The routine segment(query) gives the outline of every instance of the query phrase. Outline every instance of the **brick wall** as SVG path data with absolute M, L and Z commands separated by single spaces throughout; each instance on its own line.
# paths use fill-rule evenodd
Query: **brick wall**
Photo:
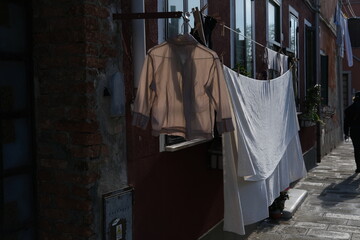
M 65 1 L 33 0 L 33 45 L 36 108 L 37 158 L 38 202 L 40 239 L 101 239 L 102 208 L 101 201 L 102 194 L 122 188 L 127 182 L 125 154 L 125 120 L 121 118 L 110 118 L 109 113 L 109 97 L 103 97 L 103 90 L 112 74 L 122 71 L 121 63 L 123 52 L 121 44 L 120 24 L 112 22 L 112 13 L 120 10 L 121 5 L 120 1 L 101 0 L 77 1 Z

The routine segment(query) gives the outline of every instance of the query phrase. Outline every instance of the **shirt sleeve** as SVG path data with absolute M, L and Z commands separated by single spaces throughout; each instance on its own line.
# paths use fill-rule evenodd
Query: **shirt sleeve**
M 133 113 L 132 125 L 140 128 L 144 129 L 146 128 L 150 118 L 150 112 L 154 101 L 155 95 L 154 69 L 152 59 L 150 55 L 147 55 L 145 59 L 140 77 L 139 84 L 134 104 Z
M 234 130 L 234 128 L 231 116 L 230 103 L 228 92 L 224 76 L 222 65 L 219 59 L 217 57 L 214 62 L 213 68 L 211 73 L 212 79 L 208 83 L 206 87 L 207 91 L 210 96 L 213 106 L 216 112 L 216 123 L 219 134 L 226 132 L 230 132 Z

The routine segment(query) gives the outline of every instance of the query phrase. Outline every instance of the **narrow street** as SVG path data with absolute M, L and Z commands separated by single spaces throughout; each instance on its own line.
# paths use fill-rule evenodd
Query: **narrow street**
M 222 224 L 218 225 L 211 234 L 200 240 L 305 240 L 312 240 L 316 239 L 320 240 L 337 239 L 360 240 L 360 174 L 355 174 L 355 164 L 353 156 L 353 147 L 351 141 L 348 142 L 344 142 L 322 159 L 318 166 L 309 171 L 307 177 L 299 181 L 294 187 L 298 189 L 306 190 L 308 194 L 304 201 L 299 207 L 291 219 L 283 219 L 278 221 L 266 219 L 259 224 L 246 227 L 247 235 L 241 236 L 222 231 Z
M 294 215 L 290 220 L 284 220 L 277 222 L 269 221 L 265 221 L 261 223 L 258 229 L 254 230 L 247 239 L 252 240 L 256 239 L 267 240 L 271 240 L 284 239 L 288 240 L 333 239 L 347 239 L 356 240 L 360 239 L 360 175 L 354 173 L 355 165 L 353 155 L 353 148 L 351 142 L 344 142 L 322 159 L 321 163 L 309 172 L 307 177 L 298 182 L 294 188 L 303 189 L 308 191 L 308 195 Z

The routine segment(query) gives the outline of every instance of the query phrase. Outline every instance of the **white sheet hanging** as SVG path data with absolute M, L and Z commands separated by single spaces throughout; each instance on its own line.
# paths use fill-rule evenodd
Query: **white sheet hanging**
M 298 134 L 298 127 L 290 70 L 279 78 L 269 81 L 262 81 L 253 79 L 240 75 L 224 66 L 225 77 L 229 91 L 233 109 L 233 114 L 236 121 L 236 130 L 232 133 L 224 133 L 223 139 L 224 183 L 224 200 L 225 204 L 224 215 L 224 230 L 241 234 L 245 234 L 244 225 L 254 223 L 268 217 L 268 207 L 279 194 L 283 190 L 288 187 L 290 183 L 305 176 L 306 172 Z

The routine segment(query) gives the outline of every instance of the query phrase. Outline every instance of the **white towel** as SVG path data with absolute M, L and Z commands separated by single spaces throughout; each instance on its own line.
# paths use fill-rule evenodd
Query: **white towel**
M 279 78 L 269 81 L 256 80 L 240 75 L 228 68 L 224 67 L 225 76 L 231 99 L 236 128 L 235 132 L 223 134 L 224 192 L 224 200 L 225 204 L 224 215 L 224 230 L 241 234 L 245 234 L 244 226 L 261 220 L 268 217 L 268 208 L 281 191 L 288 187 L 290 183 L 305 176 L 306 172 L 298 134 L 299 129 L 296 112 L 291 76 L 291 70 L 287 72 Z

